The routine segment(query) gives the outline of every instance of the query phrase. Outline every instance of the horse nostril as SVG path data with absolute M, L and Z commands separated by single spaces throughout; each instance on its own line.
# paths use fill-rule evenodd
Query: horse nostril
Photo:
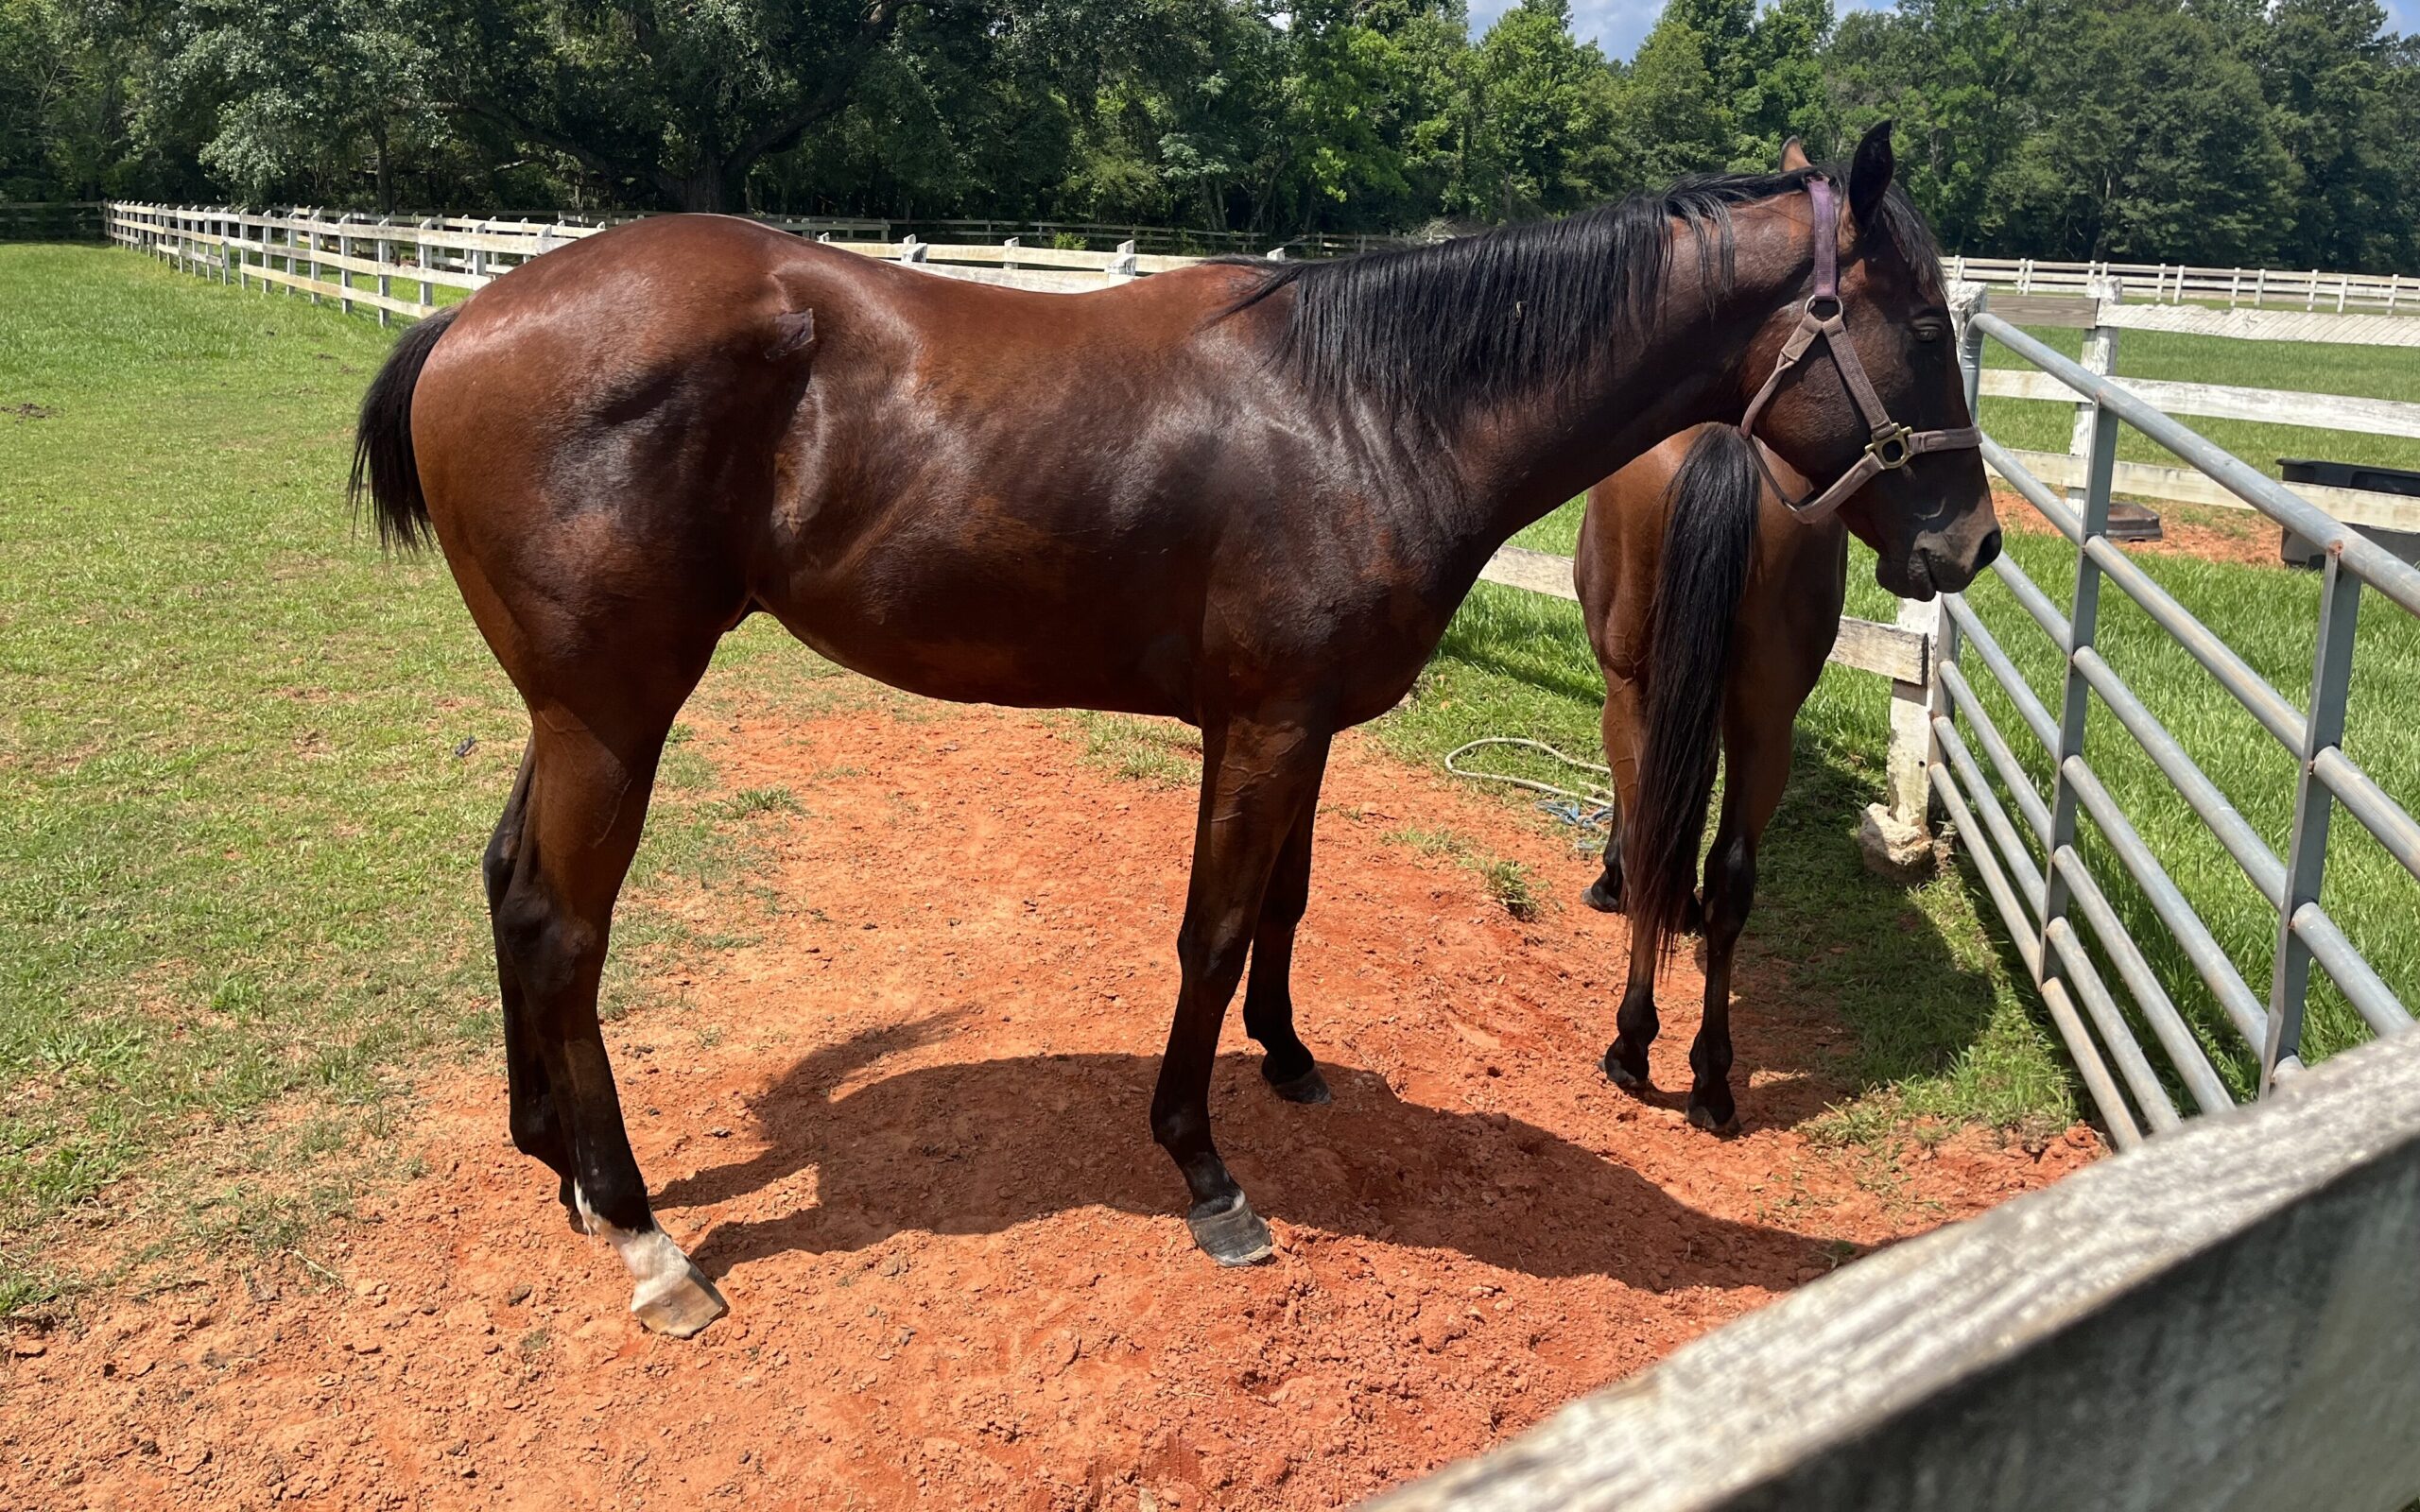
M 1973 569 L 1979 574 L 1995 560 L 2000 553 L 2002 545 L 2002 530 L 1996 526 L 1980 541 Z

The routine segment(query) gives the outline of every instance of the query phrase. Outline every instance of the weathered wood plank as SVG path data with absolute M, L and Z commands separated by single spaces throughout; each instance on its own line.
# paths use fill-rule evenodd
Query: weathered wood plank
M 2219 418 L 2420 438 L 2420 404 L 2346 396 L 2120 377 L 2112 380 L 2119 387 L 2169 414 Z M 2050 373 L 2029 369 L 1988 369 L 1981 374 L 1981 392 L 1986 396 L 2074 404 L 2079 396 Z
M 2099 319 L 2116 327 L 2261 341 L 2284 341 L 2395 347 L 2420 347 L 2420 320 L 2390 315 L 2243 309 L 2223 310 L 2193 306 L 2119 304 L 2103 307 Z
M 2196 470 L 2121 461 L 2117 464 L 2113 483 L 2114 492 L 2138 497 L 2250 510 L 2255 507 L 2213 479 Z M 2400 531 L 2420 531 L 2420 500 L 2372 491 L 2297 483 L 2283 486 L 2346 524 Z M 2062 454 L 2012 450 L 2011 455 L 2040 480 L 2054 487 L 2081 486 L 2084 476 L 2081 460 Z
M 2213 1115 L 1974 1219 L 1881 1251 L 1688 1346 L 1645 1374 L 1577 1402 L 1510 1444 L 1382 1500 L 1381 1512 L 2058 1512 L 2091 1506 L 2140 1512 L 2239 1512 L 2294 1506 L 2392 1512 L 2420 1487 L 2420 1034 L 2360 1047 L 2293 1079 L 2264 1103 Z
M 1844 616 L 1829 660 L 1839 664 L 1910 683 L 1923 683 L 1927 676 L 1927 639 L 1923 635 L 1893 626 Z M 1508 545 L 1498 550 L 1481 571 L 1479 579 L 1576 602 L 1578 595 L 1573 584 L 1571 558 Z

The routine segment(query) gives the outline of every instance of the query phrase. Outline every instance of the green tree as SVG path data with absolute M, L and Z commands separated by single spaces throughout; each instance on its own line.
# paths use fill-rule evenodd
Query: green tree
M 1713 48 L 1676 10 L 1668 9 L 1644 41 L 1622 84 L 1620 106 L 1622 118 L 1630 135 L 1636 172 L 1642 182 L 1657 183 L 1726 165 L 1739 148 L 1738 124 L 1707 62 Z
M 1984 226 L 2012 249 L 2058 256 L 2152 259 L 2186 251 L 2219 262 L 2254 262 L 2274 251 L 2292 211 L 2293 166 L 2271 128 L 2256 75 L 2201 17 L 2169 0 L 2120 0 L 2116 4 L 2066 4 L 2056 11 L 2042 69 L 2040 96 L 2047 119 L 2027 139 L 1997 181 L 2001 196 Z
M 2411 47 L 2382 36 L 2385 13 L 2373 0 L 2279 0 L 2264 34 L 2255 33 L 2256 61 L 2277 137 L 2293 165 L 2293 227 L 2286 247 L 2294 261 L 2329 268 L 2373 267 L 2409 262 L 2413 249 L 2412 192 L 2420 187 L 2420 144 L 2415 144 L 2410 109 Z
M 1616 78 L 1595 43 L 1581 43 L 1571 35 L 1568 0 L 1524 0 L 1491 26 L 1473 60 L 1463 207 L 1495 219 L 1542 212 L 1566 212 L 1604 198 L 1627 177 L 1615 129 L 1617 108 Z

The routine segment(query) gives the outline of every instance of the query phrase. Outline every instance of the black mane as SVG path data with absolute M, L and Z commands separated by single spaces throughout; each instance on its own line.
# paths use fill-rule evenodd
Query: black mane
M 1735 268 L 1732 207 L 1801 191 L 1818 169 L 1777 173 L 1701 177 L 1564 218 L 1519 223 L 1432 245 L 1268 267 L 1261 283 L 1230 309 L 1233 314 L 1288 288 L 1295 291 L 1273 355 L 1319 400 L 1358 397 L 1393 413 L 1435 421 L 1467 404 L 1510 399 L 1575 374 L 1613 342 L 1633 341 L 1653 323 L 1669 269 L 1675 220 L 1694 234 L 1702 283 L 1711 296 L 1728 287 Z M 1941 285 L 1937 250 L 1920 215 L 1894 182 L 1874 227 L 1935 289 Z M 1846 183 L 1845 168 L 1821 170 L 1837 183 Z

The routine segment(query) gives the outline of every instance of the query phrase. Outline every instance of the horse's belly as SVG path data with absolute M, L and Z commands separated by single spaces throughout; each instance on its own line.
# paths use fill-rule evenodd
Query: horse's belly
M 1191 717 L 1194 713 L 1194 640 L 1162 616 L 1119 611 L 1138 608 L 1105 587 L 1088 603 L 1071 603 L 1051 595 L 1018 595 L 1002 590 L 885 592 L 878 584 L 835 580 L 807 584 L 763 606 L 812 649 L 845 667 L 913 694 L 946 700 L 1032 707 L 1072 707 Z

